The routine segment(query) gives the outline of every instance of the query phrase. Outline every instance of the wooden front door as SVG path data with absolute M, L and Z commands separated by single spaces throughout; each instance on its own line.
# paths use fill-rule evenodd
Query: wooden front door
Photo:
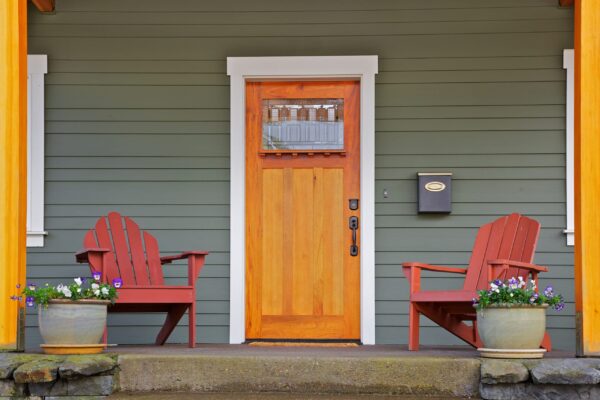
M 359 119 L 360 95 L 358 82 L 350 81 L 320 82 L 248 82 L 246 89 L 246 339 L 360 339 L 360 290 L 359 233 L 359 220 L 359 174 L 360 170 Z

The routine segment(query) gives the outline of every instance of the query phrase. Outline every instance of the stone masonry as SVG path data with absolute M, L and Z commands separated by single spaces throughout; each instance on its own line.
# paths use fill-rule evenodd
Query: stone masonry
M 112 393 L 117 384 L 116 374 L 118 369 L 116 356 L 102 355 L 60 356 L 53 356 L 37 354 L 0 353 L 0 399 L 32 398 L 39 399 L 59 399 L 80 398 L 84 396 L 89 400 L 104 398 Z
M 600 399 L 600 359 L 562 359 L 530 360 L 502 360 L 482 359 L 481 370 L 480 396 L 487 400 L 535 400 Z

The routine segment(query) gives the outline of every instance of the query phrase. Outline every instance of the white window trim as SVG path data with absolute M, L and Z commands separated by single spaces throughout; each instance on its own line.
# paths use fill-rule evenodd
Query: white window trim
M 230 233 L 230 343 L 236 344 L 245 342 L 245 150 L 245 87 L 247 79 L 261 80 L 286 79 L 355 78 L 361 82 L 360 138 L 360 173 L 361 215 L 360 290 L 361 340 L 363 344 L 375 344 L 375 85 L 375 75 L 378 71 L 378 56 L 317 56 L 315 57 L 227 57 L 227 73 L 230 77 L 231 106 L 230 111 L 231 128 L 230 147 L 231 152 L 230 191 L 231 222 Z
M 563 68 L 566 69 L 566 162 L 566 215 L 567 225 L 565 230 L 563 231 L 566 235 L 568 246 L 574 246 L 575 242 L 574 232 L 575 230 L 575 215 L 574 208 L 575 204 L 574 193 L 574 184 L 575 180 L 574 175 L 574 100 L 575 102 L 574 93 L 575 86 L 574 77 L 574 50 L 566 48 L 563 52 Z
M 28 86 L 27 90 L 28 106 L 28 117 L 27 121 L 28 133 L 28 168 L 27 191 L 27 236 L 26 243 L 27 247 L 44 247 L 44 238 L 47 233 L 44 229 L 44 123 L 45 119 L 44 90 L 44 78 L 47 71 L 47 55 L 28 55 Z

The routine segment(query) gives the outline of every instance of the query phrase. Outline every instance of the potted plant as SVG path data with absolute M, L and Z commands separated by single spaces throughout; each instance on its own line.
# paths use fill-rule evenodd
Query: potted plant
M 542 358 L 545 350 L 540 348 L 546 329 L 546 310 L 550 307 L 560 312 L 564 307 L 564 301 L 562 296 L 554 293 L 552 286 L 548 286 L 542 293 L 538 292 L 535 280 L 527 281 L 521 277 L 513 278 L 507 281 L 495 280 L 491 282 L 489 290 L 482 290 L 478 292 L 478 298 L 472 300 L 477 311 L 477 329 L 480 337 L 484 344 L 484 348 L 479 349 L 481 356 L 499 358 Z
M 38 317 L 40 333 L 44 342 L 41 346 L 46 354 L 87 354 L 100 353 L 106 345 L 100 343 L 106 326 L 107 312 L 107 306 L 113 303 L 117 297 L 117 288 L 122 285 L 121 279 L 114 279 L 112 285 L 101 283 L 101 274 L 94 271 L 92 279 L 75 278 L 73 284 L 53 286 L 46 284 L 39 288 L 34 284 L 28 284 L 21 293 L 28 307 L 38 306 Z

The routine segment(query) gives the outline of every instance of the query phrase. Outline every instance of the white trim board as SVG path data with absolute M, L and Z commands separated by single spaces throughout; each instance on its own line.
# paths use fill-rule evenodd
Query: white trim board
M 45 124 L 44 81 L 47 70 L 47 55 L 28 55 L 28 86 L 27 90 L 28 106 L 27 122 L 28 140 L 27 203 L 27 230 L 26 247 L 43 247 L 46 233 L 44 229 L 44 144 Z
M 574 78 L 574 50 L 566 48 L 563 52 L 563 67 L 566 71 L 566 165 L 566 228 L 563 232 L 566 234 L 568 246 L 574 246 L 575 242 L 574 232 L 575 228 L 575 213 L 574 208 L 575 204 L 574 193 L 574 184 L 575 182 L 574 171 L 574 103 L 575 99 L 574 94 L 575 85 Z
M 236 344 L 245 342 L 245 158 L 245 86 L 247 80 L 316 79 L 329 79 L 352 78 L 360 80 L 360 194 L 361 200 L 360 215 L 361 219 L 360 290 L 361 340 L 363 344 L 375 344 L 375 76 L 378 71 L 378 56 L 310 56 L 306 57 L 227 57 L 227 73 L 230 77 L 230 118 L 231 130 L 230 143 L 231 159 L 230 184 L 230 343 Z

